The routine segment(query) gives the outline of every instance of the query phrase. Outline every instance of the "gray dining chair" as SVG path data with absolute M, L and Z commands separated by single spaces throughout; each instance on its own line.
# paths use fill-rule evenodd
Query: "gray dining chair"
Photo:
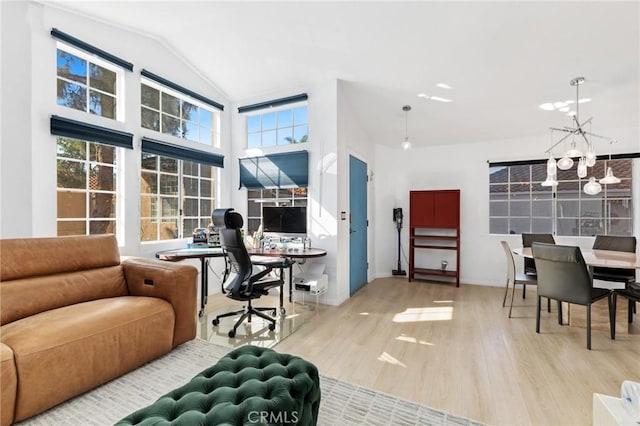
M 612 306 L 611 290 L 593 287 L 593 281 L 579 247 L 540 243 L 532 243 L 532 252 L 536 263 L 537 273 L 538 293 L 537 298 L 536 333 L 540 333 L 540 311 L 541 297 L 546 297 L 565 302 L 586 306 L 587 349 L 591 349 L 591 304 L 606 297 L 608 301 L 609 312 L 611 318 Z M 560 308 L 559 315 L 560 321 L 562 313 Z
M 514 258 L 511 249 L 506 241 L 501 241 L 502 247 L 505 253 L 505 257 L 507 262 L 507 274 L 505 286 L 505 290 L 502 307 L 505 306 L 510 283 L 511 283 L 512 289 L 511 299 L 508 317 L 511 318 L 515 291 L 516 289 L 516 285 L 520 285 L 524 286 L 529 285 L 538 285 L 535 276 L 518 273 L 516 272 Z

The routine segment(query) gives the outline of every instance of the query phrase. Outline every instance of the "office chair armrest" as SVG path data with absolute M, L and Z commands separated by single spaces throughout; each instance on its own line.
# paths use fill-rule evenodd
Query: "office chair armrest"
M 174 336 L 173 347 L 195 338 L 196 331 L 197 280 L 198 270 L 193 266 L 142 258 L 131 258 L 121 262 L 130 295 L 162 298 L 170 303 L 173 307 L 175 314 Z

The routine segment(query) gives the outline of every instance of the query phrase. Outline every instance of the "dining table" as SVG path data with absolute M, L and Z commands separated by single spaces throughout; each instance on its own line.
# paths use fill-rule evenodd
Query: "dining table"
M 598 267 L 628 269 L 640 269 L 640 256 L 635 253 L 608 250 L 586 249 L 581 248 L 581 252 L 586 264 L 592 273 L 593 267 Z M 606 298 L 592 304 L 591 320 L 593 329 L 609 331 L 610 327 L 608 304 Z M 568 325 L 586 328 L 586 307 L 584 306 L 562 302 L 563 318 L 566 318 Z M 616 311 L 616 333 L 629 334 L 628 311 L 628 303 L 618 303 Z M 516 255 L 527 258 L 533 258 L 532 250 L 529 246 L 525 248 L 515 248 L 511 251 Z M 622 283 L 615 283 L 619 285 Z

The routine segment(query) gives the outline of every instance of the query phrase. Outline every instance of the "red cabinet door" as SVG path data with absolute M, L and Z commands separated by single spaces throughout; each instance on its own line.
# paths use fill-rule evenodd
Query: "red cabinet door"
M 451 191 L 446 190 L 442 191 L 435 191 L 433 203 L 434 204 L 433 215 L 433 226 L 441 228 L 458 228 L 459 224 L 459 191 L 455 190 Z
M 430 227 L 434 226 L 434 191 L 410 191 L 410 227 Z

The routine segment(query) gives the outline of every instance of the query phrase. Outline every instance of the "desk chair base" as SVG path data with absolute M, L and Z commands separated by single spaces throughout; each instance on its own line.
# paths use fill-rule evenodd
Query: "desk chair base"
M 263 313 L 264 312 L 272 311 L 274 316 L 276 315 L 277 309 L 273 308 L 252 307 L 249 299 L 249 302 L 247 306 L 243 306 L 243 309 L 218 315 L 215 319 L 212 320 L 212 325 L 215 326 L 219 325 L 221 318 L 242 314 L 233 327 L 228 333 L 229 338 L 235 337 L 237 329 L 246 318 L 250 324 L 252 315 L 255 315 L 269 322 L 268 329 L 274 332 L 276 320 L 275 318 Z

